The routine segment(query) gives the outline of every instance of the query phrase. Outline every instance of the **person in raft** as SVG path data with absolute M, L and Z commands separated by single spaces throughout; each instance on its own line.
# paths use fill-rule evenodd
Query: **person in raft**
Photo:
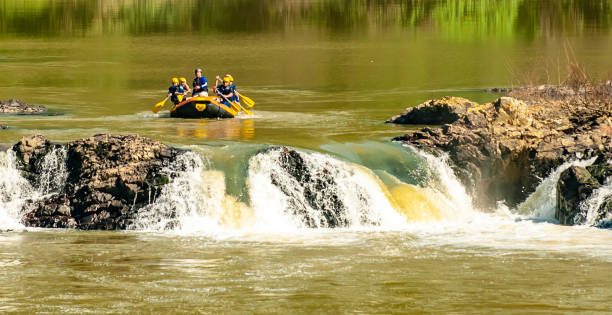
M 178 96 L 179 93 L 180 95 L 179 88 L 179 79 L 175 77 L 171 79 L 172 85 L 169 89 L 168 92 L 168 97 L 170 97 L 170 99 L 175 105 L 179 103 Z
M 233 85 L 233 77 L 230 75 L 226 75 L 223 79 L 221 84 L 217 84 L 221 77 L 216 76 L 216 87 L 215 91 L 221 99 L 222 103 L 229 107 L 232 107 L 229 101 L 234 102 L 238 102 L 238 99 L 236 91 L 235 85 Z
M 208 86 L 206 78 L 202 75 L 202 69 L 198 68 L 193 72 L 195 72 L 195 76 L 196 76 L 193 81 L 193 89 L 192 96 L 195 97 L 208 97 Z
M 187 99 L 188 92 L 189 93 L 191 93 L 191 90 L 187 83 L 186 79 L 182 77 L 182 78 L 179 79 L 180 82 L 179 89 L 178 89 L 180 93 L 181 94 L 183 95 L 183 99 Z

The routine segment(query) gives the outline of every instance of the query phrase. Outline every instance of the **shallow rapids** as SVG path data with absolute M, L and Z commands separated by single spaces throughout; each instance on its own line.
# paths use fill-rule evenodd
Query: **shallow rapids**
M 13 231 L 0 233 L 0 277 L 0 311 L 57 312 L 77 313 L 105 309 L 110 313 L 169 312 L 317 312 L 337 309 L 369 312 L 423 310 L 482 312 L 514 312 L 518 301 L 528 308 L 548 313 L 582 311 L 606 312 L 609 308 L 609 287 L 603 280 L 611 276 L 609 266 L 612 261 L 612 232 L 588 226 L 565 227 L 539 214 L 556 200 L 550 196 L 552 178 L 544 179 L 536 192 L 516 210 L 502 205 L 484 212 L 473 209 L 471 200 L 443 156 L 437 157 L 393 143 L 366 142 L 353 144 L 329 144 L 320 152 L 264 146 L 194 146 L 164 171 L 174 178 L 141 210 L 127 232 L 79 231 L 24 228 L 20 222 L 24 205 L 66 184 L 65 151 L 54 149 L 43 160 L 46 168 L 33 186 L 16 169 L 13 151 L 0 152 L 0 229 Z M 566 290 L 577 281 L 589 284 L 582 289 Z M 39 287 L 35 290 L 18 290 L 16 286 Z M 602 198 L 590 200 L 595 208 Z M 604 195 L 607 185 L 595 196 Z
M 149 197 L 149 204 L 140 210 L 129 230 L 139 232 L 188 235 L 220 238 L 244 236 L 248 239 L 274 240 L 283 235 L 301 235 L 307 239 L 323 233 L 337 231 L 402 231 L 421 235 L 424 242 L 460 244 L 474 246 L 579 251 L 601 245 L 604 250 L 597 253 L 612 259 L 612 251 L 603 246 L 610 238 L 608 231 L 592 228 L 592 218 L 586 226 L 564 227 L 555 223 L 554 216 L 554 183 L 562 171 L 571 165 L 587 165 L 593 161 L 578 161 L 562 165 L 549 176 L 528 199 L 514 210 L 500 204 L 497 209 L 475 210 L 470 197 L 452 171 L 445 156 L 436 157 L 399 144 L 364 143 L 351 145 L 328 146 L 324 153 L 275 147 L 246 147 L 235 157 L 243 168 L 236 169 L 228 168 L 227 159 L 218 159 L 227 148 L 201 147 L 181 155 L 177 161 L 164 171 L 173 177 L 157 198 Z M 35 185 L 31 185 L 15 168 L 15 155 L 10 150 L 1 154 L 1 180 L 0 229 L 24 229 L 20 222 L 25 212 L 26 200 L 35 200 L 65 184 L 66 178 L 65 151 L 58 148 L 49 152 L 43 161 L 43 172 Z M 609 184 L 583 205 L 585 214 L 597 208 L 609 191 Z M 374 162 L 368 157 L 372 151 L 362 149 L 369 146 L 392 157 Z M 343 157 L 333 153 L 343 151 Z

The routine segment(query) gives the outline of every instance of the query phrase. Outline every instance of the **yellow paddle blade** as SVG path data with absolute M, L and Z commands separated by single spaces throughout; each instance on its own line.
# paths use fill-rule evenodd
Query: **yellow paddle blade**
M 179 102 L 182 102 L 184 95 L 180 94 L 178 96 L 177 94 Z
M 244 104 L 250 108 L 252 108 L 255 104 L 255 102 L 251 99 L 241 94 L 240 93 L 240 98 L 241 98 Z
M 166 97 L 165 99 L 161 101 L 154 105 L 154 107 L 152 109 L 153 113 L 158 113 L 163 107 L 167 99 Z
M 240 104 L 241 103 L 236 102 L 232 102 L 232 104 L 237 105 L 248 115 L 253 115 L 253 112 L 247 109 Z

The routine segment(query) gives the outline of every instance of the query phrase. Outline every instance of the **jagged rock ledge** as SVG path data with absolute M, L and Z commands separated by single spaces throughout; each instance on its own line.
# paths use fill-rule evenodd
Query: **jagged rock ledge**
M 33 186 L 40 186 L 41 176 L 48 165 L 45 161 L 53 151 L 60 152 L 59 158 L 64 159 L 67 177 L 57 186 L 50 185 L 50 193 L 41 199 L 31 200 L 25 205 L 27 212 L 23 219 L 25 226 L 58 228 L 99 229 L 115 230 L 127 228 L 140 208 L 147 204 L 160 193 L 161 187 L 170 181 L 169 175 L 162 172 L 163 168 L 173 162 L 182 151 L 154 140 L 134 135 L 117 135 L 99 134 L 88 138 L 74 141 L 64 144 L 54 144 L 41 135 L 26 137 L 13 146 L 18 160 L 18 167 Z
M 7 101 L 0 101 L 0 113 L 7 114 L 13 114 L 30 115 L 46 113 L 47 112 L 47 108 L 37 105 L 33 105 L 25 103 L 18 99 L 11 99 Z
M 434 124 L 442 126 L 430 126 L 393 139 L 434 152 L 446 152 L 454 163 L 455 172 L 472 194 L 477 205 L 483 208 L 489 208 L 502 199 L 511 207 L 524 200 L 554 168 L 569 160 L 598 157 L 600 167 L 609 165 L 607 157 L 612 147 L 612 116 L 610 102 L 581 99 L 579 93 L 564 93 L 568 88 L 559 88 L 557 92 L 546 91 L 555 98 L 527 98 L 523 100 L 511 97 L 502 97 L 493 102 L 481 105 L 460 97 L 446 97 L 436 100 L 432 100 L 408 109 L 401 114 L 391 118 L 386 122 L 406 124 Z M 563 225 L 584 222 L 578 215 L 577 203 L 567 202 L 565 209 L 561 200 L 556 217 Z M 597 180 L 598 186 L 591 180 L 592 190 L 603 184 L 604 180 Z M 612 95 L 612 88 L 605 86 L 600 91 Z M 522 90 L 523 95 L 534 95 L 538 91 Z M 565 193 L 561 184 L 560 199 L 564 199 Z

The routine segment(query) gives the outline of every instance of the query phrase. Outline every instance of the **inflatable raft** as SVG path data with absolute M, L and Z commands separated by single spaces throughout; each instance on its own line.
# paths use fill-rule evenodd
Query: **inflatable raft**
M 215 97 L 193 97 L 174 106 L 170 111 L 170 116 L 178 118 L 232 118 L 240 111 L 240 107 L 233 103 L 231 108 L 220 102 L 219 98 Z

